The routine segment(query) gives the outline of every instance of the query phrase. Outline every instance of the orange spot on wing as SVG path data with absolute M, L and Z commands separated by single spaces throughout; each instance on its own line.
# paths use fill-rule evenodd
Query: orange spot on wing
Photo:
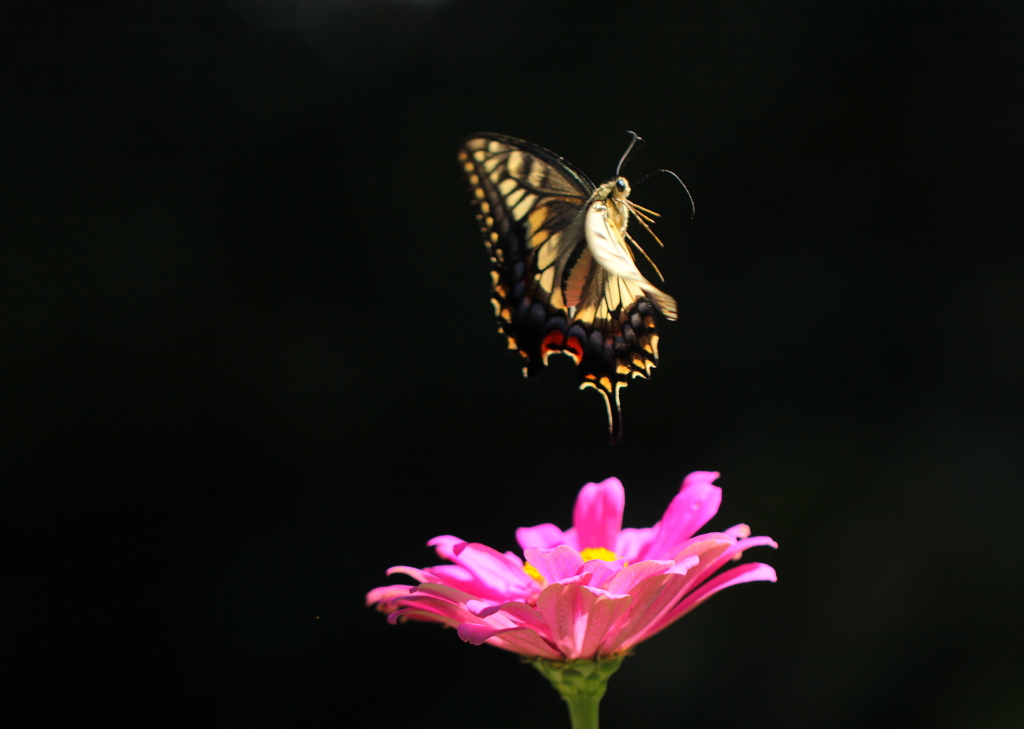
M 579 365 L 583 356 L 583 349 L 582 344 L 577 337 L 573 336 L 568 338 L 565 342 L 564 347 L 565 351 L 573 358 L 577 365 Z
M 562 332 L 556 329 L 549 332 L 542 341 L 541 346 L 542 356 L 546 356 L 553 352 L 557 352 L 562 350 L 562 345 L 564 340 L 564 336 Z

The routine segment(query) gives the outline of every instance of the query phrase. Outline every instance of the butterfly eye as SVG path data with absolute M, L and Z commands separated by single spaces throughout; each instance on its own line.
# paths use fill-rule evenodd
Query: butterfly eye
M 616 182 L 616 186 L 619 191 L 623 193 L 626 189 L 627 185 L 625 178 L 620 178 Z

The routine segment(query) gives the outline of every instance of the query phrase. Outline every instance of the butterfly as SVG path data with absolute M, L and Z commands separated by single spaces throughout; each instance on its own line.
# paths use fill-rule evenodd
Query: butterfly
M 491 297 L 499 330 L 506 335 L 509 349 L 518 351 L 526 361 L 523 375 L 533 379 L 542 373 L 552 354 L 568 355 L 579 368 L 582 389 L 593 388 L 605 399 L 611 443 L 622 438 L 620 391 L 633 377 L 649 378 L 658 361 L 658 335 L 653 314 L 657 310 L 670 321 L 677 318 L 677 302 L 646 279 L 637 268 L 633 248 L 640 252 L 660 277 L 661 273 L 626 230 L 631 214 L 661 244 L 650 228 L 657 214 L 629 200 L 630 184 L 619 172 L 639 138 L 631 132 L 633 139 L 620 160 L 613 179 L 597 187 L 570 163 L 543 147 L 509 136 L 481 132 L 465 140 L 458 159 L 469 182 L 477 212 L 476 216 L 490 257 L 492 286 Z

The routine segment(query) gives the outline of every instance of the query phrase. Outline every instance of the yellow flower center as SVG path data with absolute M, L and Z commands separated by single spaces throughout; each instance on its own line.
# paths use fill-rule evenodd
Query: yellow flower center
M 586 548 L 580 552 L 581 558 L 586 562 L 592 560 L 614 561 L 618 559 L 618 556 L 613 552 L 604 548 Z
M 524 566 L 524 572 L 540 584 L 543 585 L 545 581 L 537 569 L 527 562 Z
M 615 561 L 619 557 L 613 552 L 604 548 L 586 548 L 579 553 L 584 562 L 592 560 Z M 524 566 L 524 572 L 538 583 L 544 585 L 546 581 L 535 567 L 527 562 Z

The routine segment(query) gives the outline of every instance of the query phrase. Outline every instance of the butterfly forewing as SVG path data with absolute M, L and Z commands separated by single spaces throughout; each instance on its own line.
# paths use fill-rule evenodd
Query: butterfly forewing
M 593 387 L 604 396 L 613 443 L 622 436 L 619 391 L 631 377 L 648 377 L 657 360 L 657 336 L 653 316 L 654 307 L 636 282 L 613 274 L 597 263 L 588 247 L 585 232 L 586 213 L 595 193 L 595 185 L 569 163 L 546 149 L 504 135 L 480 134 L 467 139 L 458 156 L 472 189 L 479 224 L 489 253 L 492 269 L 492 299 L 499 329 L 507 336 L 509 348 L 517 350 L 526 360 L 525 375 L 532 378 L 541 374 L 551 354 L 567 354 L 578 364 L 583 387 Z

